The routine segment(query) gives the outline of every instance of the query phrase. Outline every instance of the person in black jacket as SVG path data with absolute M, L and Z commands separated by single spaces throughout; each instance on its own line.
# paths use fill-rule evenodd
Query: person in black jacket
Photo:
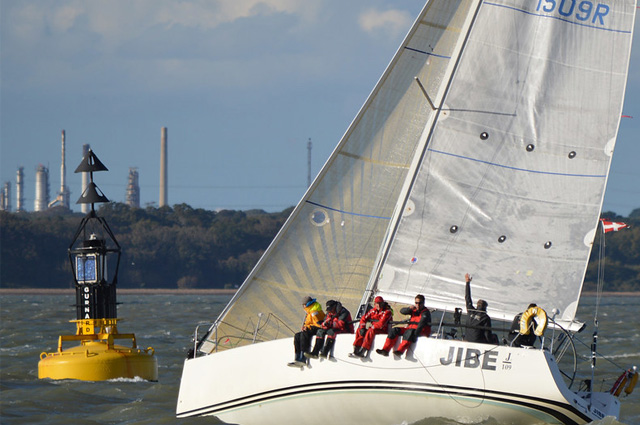
M 475 308 L 472 303 L 470 284 L 472 279 L 468 272 L 465 276 L 466 283 L 465 292 L 465 297 L 467 312 L 467 325 L 466 334 L 464 340 L 469 342 L 482 343 L 495 343 L 495 337 L 491 332 L 491 320 L 486 312 L 488 304 L 485 300 L 479 299 Z
M 529 334 L 526 335 L 520 334 L 520 321 L 523 314 L 524 313 L 520 313 L 514 317 L 509 333 L 507 337 L 508 344 L 514 347 L 533 346 L 536 341 L 537 337 L 534 332 L 534 330 L 537 326 L 535 319 L 531 320 L 529 327 Z M 531 308 L 538 306 L 534 303 L 531 303 L 525 311 L 527 311 Z
M 354 334 L 354 328 L 350 312 L 338 301 L 334 300 L 329 300 L 326 304 L 327 313 L 321 329 L 316 334 L 315 345 L 311 353 L 304 352 L 305 357 L 316 359 L 320 356 L 324 358 L 329 358 L 335 342 L 336 335 L 340 333 L 347 333 Z
M 403 340 L 397 349 L 393 351 L 394 355 L 401 356 L 408 348 L 412 343 L 416 342 L 418 336 L 424 336 L 428 337 L 431 333 L 431 317 L 429 309 L 425 305 L 425 297 L 419 293 L 415 298 L 415 305 L 411 307 L 405 307 L 400 310 L 401 314 L 407 315 L 411 316 L 409 323 L 406 327 L 394 327 L 390 328 L 384 345 L 382 349 L 377 349 L 376 352 L 384 356 L 388 356 L 389 352 L 394 346 L 399 336 L 403 334 Z

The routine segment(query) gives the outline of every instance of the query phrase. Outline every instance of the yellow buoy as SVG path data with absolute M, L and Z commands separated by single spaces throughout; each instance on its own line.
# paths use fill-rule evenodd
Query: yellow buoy
M 119 334 L 116 326 L 118 319 L 87 319 L 71 321 L 77 324 L 77 335 L 63 335 L 59 336 L 58 351 L 50 353 L 42 352 L 38 367 L 38 378 L 63 379 L 73 379 L 89 381 L 100 381 L 118 378 L 139 378 L 151 381 L 157 381 L 158 377 L 157 362 L 153 348 L 149 347 L 145 349 L 137 348 L 135 334 Z M 62 348 L 63 342 L 80 341 L 80 345 L 66 349 Z M 114 340 L 128 340 L 132 341 L 130 347 L 114 344 Z
M 108 170 L 90 149 L 74 172 L 90 173 L 90 183 L 77 202 L 83 204 L 91 204 L 91 210 L 82 220 L 68 251 L 69 258 L 76 289 L 76 320 L 70 321 L 77 326 L 76 335 L 60 335 L 57 350 L 51 353 L 45 352 L 41 353 L 38 365 L 38 378 L 63 379 L 72 379 L 90 381 L 101 381 L 119 378 L 139 378 L 151 381 L 158 381 L 158 366 L 153 348 L 138 349 L 134 333 L 119 333 L 117 328 L 116 287 L 121 254 L 121 248 L 105 219 L 97 216 L 94 204 L 109 202 L 93 182 L 93 173 Z M 131 340 L 131 346 L 115 345 L 115 340 Z M 79 342 L 80 345 L 63 350 L 64 342 Z

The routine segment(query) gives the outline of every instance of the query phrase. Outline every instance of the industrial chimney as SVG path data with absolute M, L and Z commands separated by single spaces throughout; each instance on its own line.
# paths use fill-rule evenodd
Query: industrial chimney
M 70 193 L 66 183 L 66 135 L 65 130 L 62 130 L 61 135 L 61 183 L 59 196 L 61 199 L 62 205 L 66 208 L 70 208 Z
M 24 167 L 18 167 L 16 178 L 16 212 L 20 212 L 25 211 L 24 202 Z
M 66 208 L 70 208 L 70 193 L 68 188 L 66 185 L 66 142 L 66 135 L 65 130 L 62 130 L 61 135 L 61 159 L 60 190 L 57 196 L 48 206 L 51 207 L 58 205 L 62 206 Z
M 159 203 L 159 207 L 167 206 L 168 202 L 168 188 L 167 181 L 168 181 L 167 170 L 167 128 L 162 126 L 161 131 L 161 141 L 160 164 L 160 186 Z

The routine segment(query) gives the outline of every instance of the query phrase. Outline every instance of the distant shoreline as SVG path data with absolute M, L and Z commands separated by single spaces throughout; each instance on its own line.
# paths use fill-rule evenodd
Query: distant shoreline
M 118 293 L 122 295 L 235 295 L 236 289 L 175 289 L 159 288 L 153 289 L 131 288 L 118 289 Z M 0 288 L 0 295 L 66 295 L 75 293 L 75 289 L 71 288 Z M 625 296 L 640 297 L 640 291 L 635 292 L 603 292 L 602 296 L 608 297 L 613 296 Z M 582 296 L 595 296 L 598 294 L 593 291 L 582 292 Z

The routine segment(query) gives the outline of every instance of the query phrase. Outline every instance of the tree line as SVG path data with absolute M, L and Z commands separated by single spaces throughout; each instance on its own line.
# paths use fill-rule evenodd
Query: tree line
M 118 284 L 119 288 L 236 288 L 241 284 L 290 214 L 292 207 L 273 214 L 260 210 L 243 211 L 195 209 L 185 204 L 163 207 L 132 208 L 122 203 L 109 203 L 101 206 L 97 214 L 106 220 L 122 248 Z M 59 207 L 41 212 L 11 213 L 0 211 L 0 286 L 4 288 L 73 288 L 73 280 L 67 251 L 83 215 Z M 621 217 L 612 212 L 603 213 L 605 218 L 630 224 L 632 228 L 606 234 L 606 291 L 640 291 L 640 208 L 633 211 L 629 217 Z M 595 246 L 587 271 L 584 290 L 595 290 L 598 273 L 598 248 Z
M 234 288 L 240 284 L 265 250 L 292 210 L 288 209 L 277 213 L 267 213 L 263 211 L 239 211 L 225 210 L 217 212 L 193 208 L 185 204 L 158 208 L 133 208 L 121 203 L 109 203 L 101 206 L 96 215 L 105 219 L 122 249 L 118 278 L 118 287 L 126 288 Z M 43 212 L 19 213 L 0 212 L 1 263 L 0 272 L 0 283 L 2 287 L 62 288 L 73 287 L 73 277 L 67 251 L 84 214 L 70 212 L 63 208 L 55 208 Z

